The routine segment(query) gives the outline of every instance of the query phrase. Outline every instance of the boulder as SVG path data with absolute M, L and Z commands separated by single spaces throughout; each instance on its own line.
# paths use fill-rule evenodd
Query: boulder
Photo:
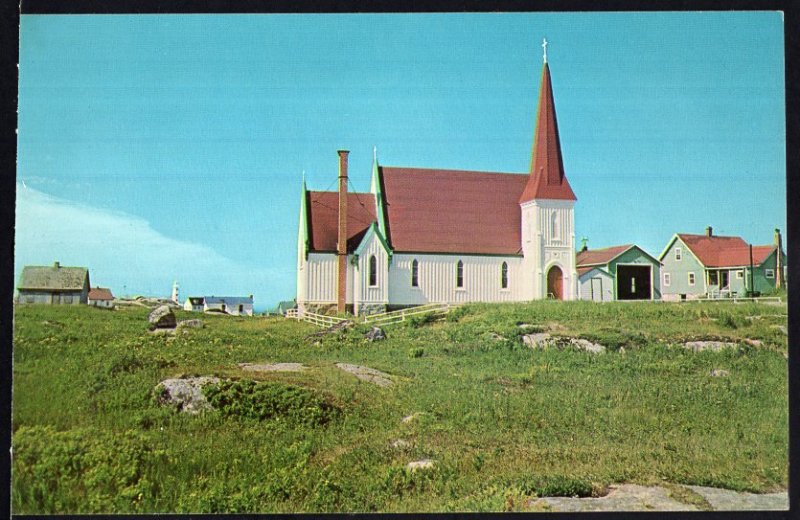
M 204 322 L 199 319 L 190 319 L 188 320 L 183 320 L 178 323 L 178 327 L 185 328 L 183 327 L 190 328 L 204 328 Z
M 728 370 L 720 369 L 713 369 L 711 373 L 710 372 L 711 377 L 725 377 L 729 375 L 729 371 Z
M 370 342 L 375 341 L 380 341 L 386 339 L 385 333 L 381 328 L 377 327 L 372 327 L 370 331 L 365 334 L 365 339 Z
M 175 406 L 179 411 L 192 414 L 197 414 L 204 410 L 208 410 L 212 409 L 202 392 L 202 387 L 208 384 L 218 383 L 220 378 L 205 376 L 192 378 L 182 379 L 167 379 L 161 382 L 157 387 L 158 395 L 158 400 L 160 404 Z
M 177 325 L 177 320 L 171 308 L 166 305 L 162 305 L 153 310 L 148 317 L 148 321 L 156 328 L 175 328 Z

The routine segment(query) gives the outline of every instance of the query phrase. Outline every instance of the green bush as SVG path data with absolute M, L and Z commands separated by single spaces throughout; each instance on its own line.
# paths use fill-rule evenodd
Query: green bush
M 223 381 L 203 387 L 203 393 L 210 404 L 224 416 L 263 420 L 284 418 L 306 425 L 320 425 L 328 422 L 336 413 L 336 408 L 311 391 L 291 385 L 274 382 L 256 382 L 251 379 Z
M 426 313 L 424 314 L 412 315 L 407 321 L 408 326 L 412 328 L 418 328 L 429 323 L 433 322 L 438 317 L 433 313 Z
M 424 354 L 424 349 L 419 347 L 415 347 L 410 349 L 409 350 L 408 352 L 409 358 L 419 358 L 423 356 Z
M 144 437 L 129 430 L 121 433 L 89 429 L 58 431 L 49 426 L 20 427 L 13 437 L 14 504 L 16 513 L 37 513 L 41 514 L 76 513 L 81 514 L 107 512 L 127 513 L 145 510 L 144 503 L 156 493 L 155 485 L 146 477 L 146 470 L 164 458 L 163 452 L 153 449 Z
M 521 483 L 520 487 L 528 494 L 534 494 L 540 497 L 587 497 L 592 496 L 593 488 L 592 484 L 588 480 L 562 475 L 550 475 L 546 476 L 536 476 L 524 478 Z

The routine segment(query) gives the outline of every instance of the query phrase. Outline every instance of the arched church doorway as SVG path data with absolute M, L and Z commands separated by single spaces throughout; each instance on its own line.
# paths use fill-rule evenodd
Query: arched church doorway
M 558 300 L 563 300 L 563 275 L 562 271 L 559 267 L 554 265 L 549 269 L 547 276 L 547 297 Z

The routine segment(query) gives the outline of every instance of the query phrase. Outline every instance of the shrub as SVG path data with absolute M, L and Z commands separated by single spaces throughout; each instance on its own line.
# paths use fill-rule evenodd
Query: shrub
M 145 471 L 165 457 L 161 451 L 153 450 L 144 437 L 131 431 L 120 433 L 86 429 L 58 431 L 49 426 L 21 427 L 13 437 L 14 505 L 15 513 L 89 513 L 112 512 L 121 513 L 143 511 L 142 503 L 155 494 L 154 484 L 145 476 Z
M 540 497 L 587 497 L 592 496 L 593 488 L 592 483 L 586 480 L 568 476 L 560 475 L 550 475 L 546 476 L 537 476 L 524 478 L 520 486 L 527 494 L 535 494 Z
M 284 418 L 308 425 L 319 425 L 328 422 L 336 412 L 336 408 L 309 390 L 294 386 L 275 382 L 256 382 L 252 380 L 244 379 L 222 382 L 204 386 L 202 391 L 210 404 L 224 416 L 263 420 Z
M 419 358 L 423 356 L 424 354 L 424 349 L 419 347 L 409 349 L 408 354 L 410 358 Z
M 412 315 L 407 321 L 408 326 L 412 328 L 418 328 L 424 325 L 435 321 L 436 317 L 435 313 L 426 313 L 424 314 Z

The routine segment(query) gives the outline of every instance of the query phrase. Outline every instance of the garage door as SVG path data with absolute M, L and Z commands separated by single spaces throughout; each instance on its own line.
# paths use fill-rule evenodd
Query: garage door
M 652 266 L 646 265 L 617 265 L 617 300 L 649 300 L 652 298 L 651 275 Z

